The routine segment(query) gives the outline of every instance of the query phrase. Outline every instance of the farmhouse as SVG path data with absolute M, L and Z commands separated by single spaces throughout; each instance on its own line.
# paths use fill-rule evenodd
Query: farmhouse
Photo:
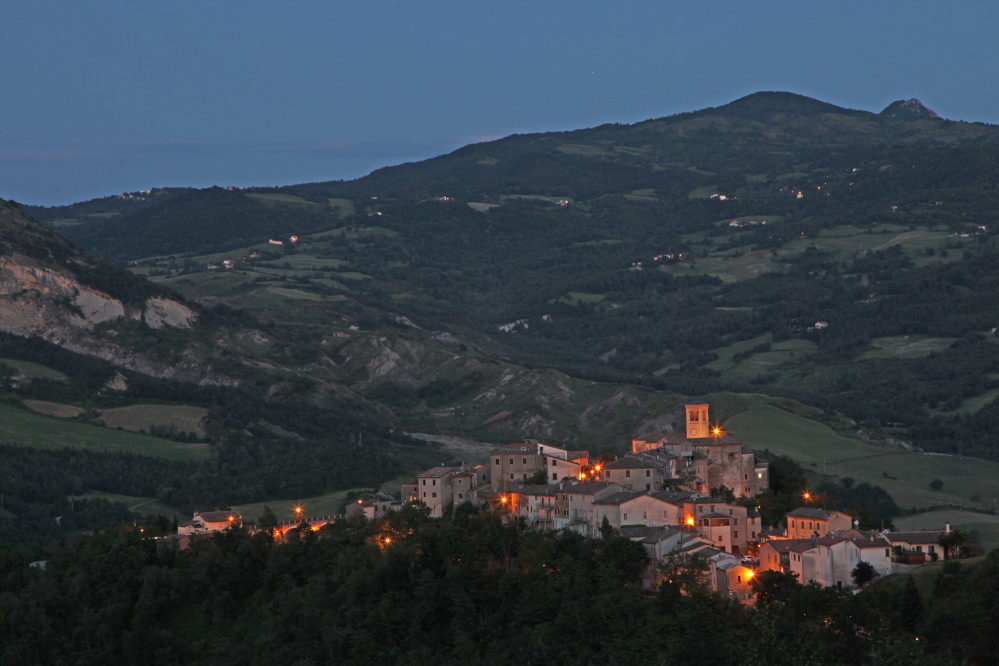
M 178 535 L 202 534 L 223 531 L 231 527 L 242 525 L 242 520 L 240 514 L 234 511 L 197 512 L 193 514 L 192 520 L 178 525 Z

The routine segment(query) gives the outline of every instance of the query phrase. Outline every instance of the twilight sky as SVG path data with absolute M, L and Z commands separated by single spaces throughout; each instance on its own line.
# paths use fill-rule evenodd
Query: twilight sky
M 49 206 L 155 186 L 274 185 L 358 177 L 380 166 L 430 157 L 466 144 L 520 132 L 572 129 L 610 122 L 632 122 L 722 104 L 757 90 L 788 90 L 847 107 L 879 111 L 894 100 L 916 97 L 946 118 L 999 123 L 999 3 L 989 2 L 696 2 L 468 2 L 341 1 L 337 2 L 71 1 L 36 0 L 6 4 L 0 52 L 0 197 Z

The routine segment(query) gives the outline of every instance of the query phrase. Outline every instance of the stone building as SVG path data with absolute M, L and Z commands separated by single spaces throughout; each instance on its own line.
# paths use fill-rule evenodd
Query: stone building
M 493 451 L 490 455 L 492 486 L 498 491 L 509 489 L 523 483 L 540 470 L 544 470 L 549 483 L 556 483 L 566 478 L 578 479 L 581 462 L 584 466 L 588 460 L 588 452 L 572 452 L 576 458 L 570 458 L 570 452 L 565 449 L 541 443 L 536 440 L 527 439 L 524 443 L 515 443 Z
M 651 433 L 632 440 L 633 454 L 659 451 L 676 456 L 677 460 L 675 474 L 682 478 L 682 484 L 692 490 L 703 493 L 725 486 L 737 496 L 753 496 L 769 488 L 768 462 L 758 459 L 747 447 L 709 421 L 709 408 L 707 404 L 695 404 L 685 406 L 686 428 L 684 433 Z
M 802 507 L 787 513 L 787 538 L 810 538 L 814 536 L 820 537 L 837 530 L 847 530 L 852 528 L 852 518 L 847 514 L 832 510 Z

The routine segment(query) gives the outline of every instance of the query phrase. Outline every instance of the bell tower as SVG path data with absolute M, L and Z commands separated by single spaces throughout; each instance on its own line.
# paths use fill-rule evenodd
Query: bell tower
M 686 417 L 686 435 L 688 439 L 701 438 L 708 437 L 710 433 L 710 424 L 708 418 L 709 404 L 690 404 L 685 405 Z

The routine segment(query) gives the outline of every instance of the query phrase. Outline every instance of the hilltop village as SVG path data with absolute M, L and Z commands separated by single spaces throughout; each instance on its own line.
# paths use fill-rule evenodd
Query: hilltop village
M 938 558 L 941 539 L 950 529 L 913 532 L 864 531 L 845 513 L 829 509 L 801 507 L 786 514 L 786 528 L 764 528 L 759 511 L 747 500 L 769 489 L 769 465 L 733 437 L 710 424 L 708 404 L 687 404 L 685 433 L 652 433 L 632 440 L 632 453 L 616 459 L 592 459 L 588 451 L 574 451 L 529 439 L 492 450 L 488 463 L 431 468 L 402 484 L 401 499 L 377 499 L 348 504 L 345 516 L 297 517 L 266 528 L 282 538 L 306 524 L 312 529 L 359 513 L 375 520 L 408 504 L 425 506 L 433 517 L 444 517 L 453 506 L 467 503 L 499 513 L 508 522 L 520 520 L 539 531 L 570 530 L 594 539 L 611 532 L 641 543 L 652 562 L 699 557 L 706 561 L 712 590 L 744 600 L 753 598 L 752 579 L 763 570 L 796 574 L 800 582 L 851 589 L 857 586 L 853 572 L 864 561 L 872 577 L 908 571 L 914 566 Z M 178 526 L 178 538 L 224 530 L 241 522 L 241 515 L 232 511 L 196 513 L 192 520 Z M 652 587 L 651 568 L 643 583 Z

